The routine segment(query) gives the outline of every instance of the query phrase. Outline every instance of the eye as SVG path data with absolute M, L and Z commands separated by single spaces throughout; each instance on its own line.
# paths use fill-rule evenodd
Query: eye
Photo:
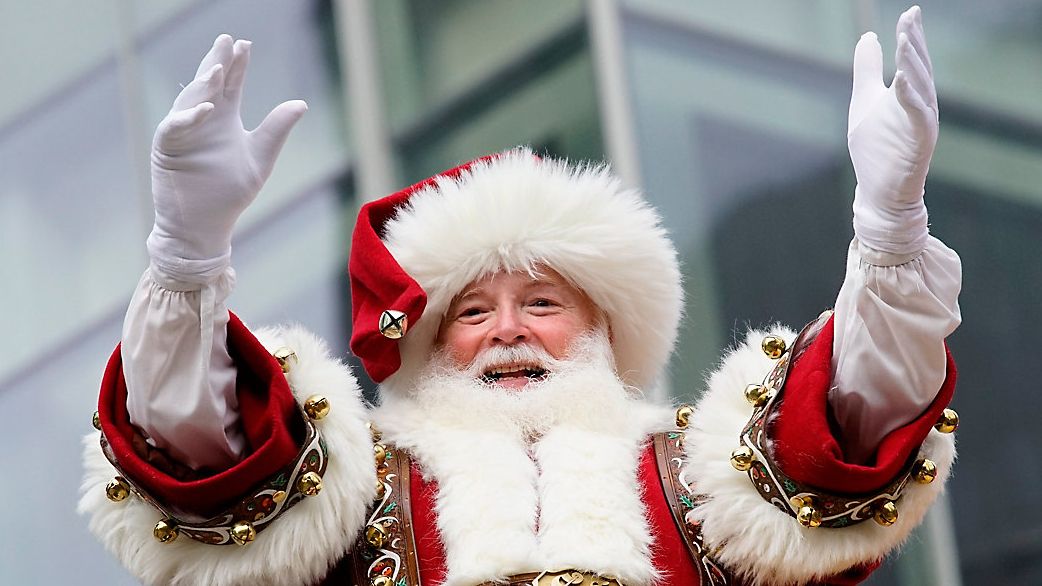
M 530 304 L 533 306 L 538 307 L 551 307 L 555 304 L 551 300 L 543 298 L 533 300 Z
M 475 317 L 480 315 L 484 311 L 478 307 L 469 307 L 462 309 L 459 313 L 458 317 Z

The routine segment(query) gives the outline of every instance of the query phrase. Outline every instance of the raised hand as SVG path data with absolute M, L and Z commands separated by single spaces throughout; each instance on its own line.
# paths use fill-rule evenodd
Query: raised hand
M 914 6 L 901 15 L 897 24 L 896 74 L 889 88 L 884 84 L 882 53 L 877 37 L 872 31 L 862 36 L 855 49 L 853 72 L 853 88 L 848 119 L 848 146 L 858 183 L 854 205 L 854 228 L 860 241 L 875 249 L 898 255 L 915 254 L 923 248 L 927 235 L 927 214 L 923 199 L 925 181 L 938 135 L 938 107 L 932 67 L 923 32 L 920 7 Z
M 155 225 L 147 243 L 153 263 L 179 277 L 208 277 L 227 266 L 232 230 L 238 217 L 255 198 L 272 171 L 276 159 L 291 129 L 308 108 L 302 100 L 287 101 L 275 107 L 255 130 L 245 131 L 240 116 L 241 97 L 252 46 L 248 40 L 233 40 L 229 35 L 220 35 L 200 64 L 194 79 L 178 95 L 170 111 L 159 125 L 154 137 L 151 158 L 152 187 L 155 209 Z

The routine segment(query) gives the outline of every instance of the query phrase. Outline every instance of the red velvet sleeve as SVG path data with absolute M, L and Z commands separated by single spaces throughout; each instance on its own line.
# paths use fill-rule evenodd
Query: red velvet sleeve
M 213 516 L 237 502 L 243 495 L 293 461 L 301 446 L 304 423 L 285 377 L 276 361 L 235 315 L 231 313 L 228 328 L 228 348 L 238 372 L 236 381 L 241 421 L 248 446 L 246 456 L 237 464 L 226 470 L 196 474 L 192 480 L 180 480 L 151 464 L 134 449 L 134 439 L 139 433 L 130 421 L 126 406 L 127 393 L 119 345 L 113 352 L 103 377 L 99 400 L 99 417 L 102 430 L 111 447 L 120 467 L 129 480 L 172 509 L 204 517 Z
M 947 353 L 947 375 L 932 404 L 914 420 L 888 434 L 879 444 L 873 460 L 864 465 L 854 464 L 845 460 L 841 442 L 830 421 L 828 395 L 831 383 L 831 364 L 833 341 L 833 322 L 831 318 L 811 345 L 792 367 L 785 384 L 785 396 L 779 408 L 779 415 L 770 428 L 775 460 L 784 472 L 796 481 L 831 492 L 855 494 L 878 490 L 892 481 L 913 456 L 952 399 L 956 380 L 956 370 L 951 355 Z

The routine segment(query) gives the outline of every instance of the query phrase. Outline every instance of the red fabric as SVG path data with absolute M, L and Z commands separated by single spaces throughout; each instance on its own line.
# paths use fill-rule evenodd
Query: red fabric
M 456 179 L 474 164 L 491 159 L 496 155 L 483 157 L 446 171 L 381 199 L 365 204 L 360 210 L 353 235 L 349 261 L 349 269 L 352 303 L 352 334 L 350 345 L 352 352 L 361 359 L 363 366 L 371 379 L 378 383 L 395 373 L 402 364 L 396 340 L 383 336 L 379 329 L 379 317 L 384 310 L 391 309 L 406 313 L 409 325 L 417 323 L 423 313 L 427 299 L 426 294 L 417 282 L 404 271 L 388 250 L 381 239 L 384 226 L 407 201 L 412 194 L 435 183 L 438 178 Z
M 779 410 L 780 414 L 770 428 L 775 460 L 784 472 L 799 482 L 832 492 L 858 494 L 880 489 L 893 480 L 916 452 L 953 397 L 956 378 L 955 363 L 948 352 L 947 376 L 934 401 L 917 419 L 891 432 L 880 443 L 873 461 L 863 465 L 847 462 L 844 457 L 841 441 L 830 426 L 828 394 L 831 383 L 831 363 L 833 339 L 833 322 L 831 318 L 821 332 L 792 368 L 786 382 L 785 395 Z
M 239 500 L 247 491 L 292 462 L 300 449 L 303 429 L 294 398 L 279 365 L 235 315 L 231 313 L 228 328 L 228 347 L 238 372 L 236 384 L 243 429 L 248 445 L 249 454 L 235 466 L 197 480 L 181 481 L 154 467 L 140 457 L 132 447 L 132 439 L 137 432 L 130 422 L 126 406 L 127 394 L 119 345 L 111 356 L 104 375 L 99 398 L 99 416 L 102 428 L 122 469 L 128 478 L 160 501 L 178 511 L 209 517 L 217 514 Z
M 410 490 L 413 526 L 415 541 L 420 568 L 421 584 L 442 584 L 447 573 L 447 566 L 445 550 L 437 528 L 435 506 L 438 489 L 437 483 L 424 481 L 418 466 L 414 462 L 411 469 L 410 480 Z
M 687 548 L 684 535 L 677 526 L 663 490 L 653 443 L 649 443 L 642 454 L 638 469 L 639 480 L 644 489 L 642 495 L 651 534 L 655 540 L 652 546 L 652 563 L 662 574 L 664 584 L 683 585 L 699 585 L 699 572 Z M 670 473 L 663 470 L 664 475 Z

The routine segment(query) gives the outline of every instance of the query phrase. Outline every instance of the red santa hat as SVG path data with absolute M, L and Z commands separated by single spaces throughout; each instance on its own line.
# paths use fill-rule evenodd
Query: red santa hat
M 408 389 L 413 375 L 429 360 L 443 316 L 454 297 L 473 280 L 498 271 L 530 270 L 540 265 L 549 266 L 586 293 L 609 319 L 618 374 L 625 382 L 644 389 L 657 380 L 672 353 L 683 309 L 683 295 L 676 251 L 655 211 L 636 190 L 625 189 L 605 165 L 570 165 L 567 161 L 537 158 L 529 149 L 519 148 L 462 165 L 362 207 L 354 232 L 349 264 L 352 293 L 353 329 L 351 347 L 372 379 L 383 384 L 381 390 Z

